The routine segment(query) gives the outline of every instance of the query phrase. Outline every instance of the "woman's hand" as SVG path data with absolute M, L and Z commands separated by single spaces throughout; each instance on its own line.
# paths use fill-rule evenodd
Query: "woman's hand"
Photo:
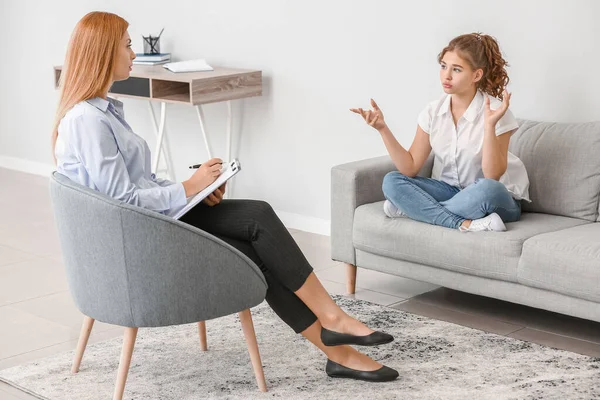
M 371 99 L 371 105 L 373 108 L 373 110 L 368 110 L 366 111 L 361 108 L 353 108 L 349 110 L 353 112 L 361 115 L 367 123 L 369 125 L 379 131 L 387 127 L 386 123 L 385 123 L 383 114 L 381 110 L 373 99 Z
M 189 179 L 183 182 L 183 184 L 187 197 L 193 196 L 214 182 L 221 172 L 222 160 L 218 158 L 214 158 L 203 163 Z
M 501 106 L 495 110 L 490 110 L 490 99 L 488 95 L 485 96 L 484 124 L 495 127 L 498 122 L 505 114 L 509 107 L 510 100 L 511 94 L 505 89 L 503 92 L 503 100 Z
M 225 192 L 226 182 L 218 188 L 212 193 L 203 200 L 203 202 L 209 206 L 214 206 L 220 203 L 222 200 Z

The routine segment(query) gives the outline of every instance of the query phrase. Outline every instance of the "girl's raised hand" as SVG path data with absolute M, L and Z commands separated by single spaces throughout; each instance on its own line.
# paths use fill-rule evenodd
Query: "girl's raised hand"
M 503 92 L 503 100 L 501 106 L 495 110 L 491 110 L 490 105 L 490 98 L 486 94 L 485 99 L 484 122 L 492 126 L 496 126 L 498 122 L 504 115 L 509 108 L 511 95 L 506 89 Z
M 361 108 L 353 108 L 349 110 L 353 112 L 361 115 L 367 124 L 374 128 L 378 130 L 384 129 L 386 126 L 384 119 L 383 113 L 375 101 L 371 98 L 371 106 L 374 108 L 371 110 L 364 110 Z

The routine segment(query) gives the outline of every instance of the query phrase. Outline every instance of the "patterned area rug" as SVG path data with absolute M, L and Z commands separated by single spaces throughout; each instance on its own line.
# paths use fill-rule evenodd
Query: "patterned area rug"
M 375 348 L 362 348 L 373 358 L 399 371 L 400 376 L 396 381 L 385 383 L 370 383 L 328 378 L 324 371 L 326 358 L 302 337 L 284 325 L 265 303 L 254 308 L 252 312 L 269 392 L 264 394 L 258 391 L 237 314 L 206 322 L 209 351 L 200 352 L 196 324 L 161 328 L 139 329 L 125 393 L 125 399 L 197 399 L 216 398 L 239 399 L 476 399 L 587 399 L 600 397 L 600 359 L 558 350 L 415 315 L 370 303 L 339 296 L 333 296 L 340 306 L 372 327 L 393 334 L 396 339 L 393 343 Z M 73 375 L 69 373 L 74 352 L 63 353 L 32 363 L 0 371 L 0 379 L 42 399 L 111 399 L 115 382 L 122 339 L 117 338 L 87 346 L 80 373 Z

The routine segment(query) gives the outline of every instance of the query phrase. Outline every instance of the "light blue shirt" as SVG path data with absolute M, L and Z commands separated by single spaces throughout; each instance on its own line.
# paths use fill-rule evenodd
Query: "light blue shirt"
M 146 141 L 135 133 L 124 119 L 123 104 L 115 99 L 97 97 L 79 103 L 69 110 L 60 122 L 55 150 L 58 172 L 81 184 L 124 202 L 166 214 L 170 214 L 187 203 L 183 184 L 157 178 L 151 172 L 151 153 Z

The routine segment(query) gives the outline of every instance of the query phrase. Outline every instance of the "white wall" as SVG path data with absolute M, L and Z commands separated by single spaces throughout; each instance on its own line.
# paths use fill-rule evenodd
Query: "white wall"
M 307 216 L 305 228 L 324 231 L 330 216 L 330 168 L 336 164 L 386 154 L 379 136 L 347 108 L 367 105 L 371 96 L 379 102 L 395 135 L 403 145 L 409 146 L 415 131 L 417 114 L 427 102 L 441 95 L 436 56 L 452 37 L 466 32 L 481 31 L 497 37 L 510 65 L 512 110 L 518 117 L 554 121 L 579 121 L 600 120 L 598 70 L 600 55 L 598 50 L 600 1 L 423 1 L 403 2 L 383 1 L 283 1 L 279 0 L 231 1 L 162 1 L 72 0 L 38 1 L 0 0 L 0 35 L 2 43 L 0 70 L 0 165 L 50 165 L 49 136 L 57 99 L 53 84 L 52 65 L 62 63 L 70 33 L 78 19 L 91 10 L 113 11 L 128 20 L 135 51 L 142 51 L 142 34 L 157 33 L 163 26 L 162 50 L 172 52 L 175 59 L 207 58 L 210 64 L 261 69 L 264 77 L 264 96 L 235 102 L 236 132 L 241 138 L 238 154 L 244 170 L 236 179 L 235 196 L 265 199 L 286 216 Z M 187 165 L 204 160 L 206 156 L 193 107 L 170 104 L 168 129 L 178 180 L 188 177 Z M 154 140 L 146 103 L 135 100 L 124 100 L 128 121 L 153 146 Z M 224 155 L 225 104 L 207 105 L 205 111 L 217 155 Z

